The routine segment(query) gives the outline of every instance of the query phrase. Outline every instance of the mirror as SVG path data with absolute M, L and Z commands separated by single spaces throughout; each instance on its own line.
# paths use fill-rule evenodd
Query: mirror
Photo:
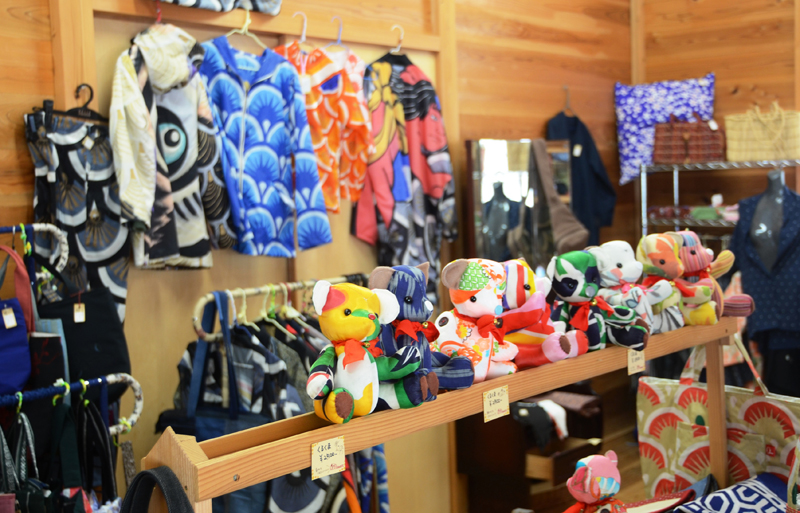
M 522 256 L 541 276 L 555 250 L 549 212 L 543 192 L 541 181 L 531 157 L 531 139 L 511 140 L 481 139 L 467 142 L 469 165 L 472 179 L 467 196 L 468 218 L 475 221 L 466 225 L 466 237 L 467 251 L 470 256 L 490 259 L 501 262 Z M 563 203 L 570 204 L 570 172 L 569 141 L 547 141 L 547 149 L 553 170 L 555 187 Z

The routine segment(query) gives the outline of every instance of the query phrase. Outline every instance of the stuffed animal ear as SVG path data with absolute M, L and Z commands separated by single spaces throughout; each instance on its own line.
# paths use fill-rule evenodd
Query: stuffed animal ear
M 368 287 L 371 289 L 387 289 L 395 270 L 390 267 L 381 266 L 375 268 L 370 275 Z
M 381 324 L 389 324 L 396 319 L 400 312 L 399 304 L 394 294 L 385 289 L 378 288 L 371 291 L 376 294 L 380 302 L 381 310 L 379 316 L 379 320 Z
M 597 264 L 598 269 L 608 269 L 611 265 L 610 259 L 608 253 L 602 248 L 598 246 L 587 247 L 586 249 L 591 255 L 595 257 Z
M 425 262 L 415 267 L 417 267 L 422 272 L 425 278 L 425 283 L 427 284 L 429 277 L 430 262 Z
M 605 453 L 605 455 L 610 461 L 616 465 L 618 462 L 618 458 L 615 452 L 616 451 L 610 450 Z
M 552 286 L 552 282 L 547 278 L 542 277 L 542 278 L 537 277 L 534 281 L 535 281 L 535 287 L 537 292 L 542 292 L 546 297 L 550 293 Z
M 527 262 L 525 258 L 524 257 L 521 257 L 517 258 L 517 260 L 523 263 L 527 264 Z
M 546 272 L 548 277 L 551 281 L 554 280 L 555 272 L 556 261 L 557 257 L 555 255 L 548 264 Z
M 640 240 L 637 246 L 636 251 L 636 260 L 644 264 L 648 264 L 649 260 L 646 254 L 645 245 L 645 237 L 643 236 Z
M 683 238 L 681 234 L 677 232 L 665 232 L 664 235 L 666 235 L 673 239 L 675 243 L 679 248 L 683 246 L 684 242 Z
M 442 271 L 440 281 L 448 289 L 453 290 L 457 290 L 462 276 L 469 263 L 466 259 L 458 259 L 448 264 Z
M 322 280 L 316 283 L 313 290 L 312 301 L 316 312 L 319 316 L 323 313 L 323 309 L 326 304 L 331 285 L 328 281 Z

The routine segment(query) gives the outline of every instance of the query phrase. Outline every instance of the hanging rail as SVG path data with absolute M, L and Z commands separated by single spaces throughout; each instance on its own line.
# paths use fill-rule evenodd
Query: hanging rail
M 45 399 L 52 399 L 58 396 L 63 396 L 73 392 L 84 392 L 88 388 L 101 385 L 126 384 L 132 391 L 134 395 L 134 404 L 133 411 L 129 418 L 120 417 L 121 422 L 109 427 L 110 436 L 114 436 L 129 432 L 137 423 L 143 409 L 143 394 L 140 384 L 131 375 L 124 373 L 118 373 L 88 380 L 81 380 L 73 383 L 57 382 L 52 386 L 8 395 L 0 396 L 0 407 L 21 406 L 28 402 Z
M 68 241 L 65 233 L 54 225 L 46 223 L 34 223 L 32 224 L 0 227 L 0 234 L 11 233 L 11 234 L 33 232 L 45 232 L 53 234 L 57 238 L 60 249 L 59 257 L 55 265 L 56 270 L 60 272 L 65 268 L 69 255 L 69 250 Z M 25 232 L 21 229 L 24 225 Z
M 309 281 L 292 282 L 288 282 L 276 284 L 268 284 L 260 287 L 244 289 L 240 288 L 226 291 L 232 299 L 249 297 L 287 291 L 290 292 L 307 289 L 311 289 L 319 280 L 307 280 Z M 213 294 L 209 293 L 201 297 L 195 305 L 192 323 L 195 331 L 200 338 L 207 341 L 217 341 L 221 339 L 221 333 L 206 333 L 202 328 L 201 323 L 204 307 L 215 300 Z M 334 284 L 359 281 L 365 285 L 368 283 L 368 275 L 361 273 L 326 279 L 329 283 Z

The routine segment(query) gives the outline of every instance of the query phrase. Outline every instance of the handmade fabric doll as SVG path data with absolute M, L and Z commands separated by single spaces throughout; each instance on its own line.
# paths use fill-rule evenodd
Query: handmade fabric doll
M 643 269 L 643 264 L 637 261 L 632 247 L 625 241 L 610 241 L 598 247 L 586 248 L 596 258 L 600 279 L 601 288 L 598 294 L 610 304 L 626 306 L 635 310 L 638 316 L 646 322 L 651 332 L 655 332 L 653 325 L 653 313 L 651 305 L 660 303 L 669 297 L 672 293 L 672 286 L 666 282 L 658 282 L 651 288 L 647 289 L 637 284 L 642 275 Z
M 620 474 L 617 466 L 618 460 L 615 451 L 609 451 L 602 455 L 595 455 L 584 458 L 577 462 L 574 474 L 567 480 L 567 489 L 578 503 L 567 509 L 564 513 L 623 513 L 627 511 L 622 501 L 613 497 L 619 492 L 621 483 Z
M 394 383 L 381 383 L 378 410 L 406 407 L 435 399 L 440 387 L 451 389 L 467 388 L 472 384 L 473 372 L 471 361 L 464 357 L 450 358 L 442 354 L 433 356 L 429 343 L 438 339 L 438 332 L 433 321 L 427 322 L 434 309 L 426 294 L 429 265 L 427 261 L 416 267 L 404 266 L 378 267 L 370 274 L 369 285 L 370 289 L 386 289 L 396 297 L 400 310 L 396 320 L 383 326 L 380 337 L 376 340 L 378 349 L 386 356 L 394 356 L 399 348 L 410 346 L 417 348 L 421 356 L 421 365 L 417 371 Z
M 661 281 L 667 281 L 673 288 L 673 294 L 661 305 L 668 306 L 678 306 L 682 314 L 685 325 L 708 325 L 717 323 L 716 303 L 712 301 L 713 285 L 709 279 L 700 280 L 696 283 L 691 283 L 680 278 L 683 274 L 684 268 L 679 256 L 679 251 L 683 243 L 683 238 L 677 232 L 667 232 L 662 234 L 653 234 L 643 237 L 637 248 L 637 260 L 644 264 L 644 272 L 647 276 L 642 283 L 646 287 L 651 287 Z
M 746 294 L 738 294 L 725 298 L 721 287 L 716 279 L 728 272 L 735 262 L 735 255 L 729 250 L 722 251 L 715 260 L 712 251 L 704 247 L 698 235 L 692 231 L 686 230 L 677 233 L 681 236 L 683 242 L 679 252 L 680 259 L 684 266 L 683 278 L 691 283 L 697 283 L 701 280 L 710 280 L 714 288 L 713 300 L 717 303 L 717 312 L 718 316 L 722 315 L 740 317 L 747 317 L 755 310 L 753 298 Z
M 626 306 L 609 305 L 603 298 L 597 295 L 600 288 L 600 278 L 595 257 L 587 251 L 573 251 L 553 258 L 548 265 L 547 273 L 552 281 L 552 286 L 560 300 L 555 303 L 551 316 L 556 330 L 566 331 L 568 325 L 579 330 L 586 332 L 589 344 L 589 351 L 603 349 L 608 342 L 633 350 L 643 350 L 649 337 L 649 330 L 646 323 L 636 315 L 634 310 Z
M 518 351 L 517 346 L 504 340 L 503 321 L 497 317 L 503 312 L 502 299 L 505 286 L 505 271 L 502 264 L 490 260 L 480 259 L 460 259 L 448 264 L 442 271 L 441 281 L 449 290 L 449 294 L 455 308 L 440 315 L 436 321 L 436 326 L 440 333 L 437 343 L 442 353 L 452 356 L 465 356 L 472 361 L 474 369 L 474 382 L 479 383 L 488 379 L 517 372 L 517 366 L 512 362 Z
M 514 343 L 519 351 L 514 361 L 520 369 L 539 366 L 583 354 L 588 351 L 588 340 L 584 332 L 576 330 L 565 333 L 556 331 L 550 318 L 551 311 L 546 299 L 551 287 L 550 281 L 546 277 L 538 278 L 524 259 L 505 261 L 506 285 L 503 301 L 504 312 L 500 317 L 506 326 L 523 324 L 521 328 L 505 333 L 505 340 Z
M 333 344 L 322 351 L 310 371 L 306 391 L 314 400 L 314 410 L 319 417 L 335 423 L 345 423 L 354 417 L 369 415 L 378 403 L 379 381 L 384 380 L 400 380 L 415 372 L 420 367 L 420 355 L 418 350 L 411 346 L 400 348 L 393 357 L 382 356 L 374 357 L 369 350 L 371 342 L 379 336 L 382 324 L 390 324 L 399 314 L 399 306 L 394 295 L 386 290 L 371 290 L 349 283 L 333 285 L 326 281 L 320 281 L 315 284 L 312 297 L 322 332 Z

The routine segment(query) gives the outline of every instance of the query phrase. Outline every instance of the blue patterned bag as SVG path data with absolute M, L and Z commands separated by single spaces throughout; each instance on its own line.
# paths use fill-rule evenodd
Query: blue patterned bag
M 678 507 L 676 513 L 783 513 L 787 512 L 786 493 L 786 483 L 773 474 L 766 473 L 739 483 Z
M 279 14 L 281 6 L 281 0 L 162 0 L 163 2 L 182 6 L 206 9 L 218 12 L 228 12 L 238 8 L 259 12 L 275 16 Z

